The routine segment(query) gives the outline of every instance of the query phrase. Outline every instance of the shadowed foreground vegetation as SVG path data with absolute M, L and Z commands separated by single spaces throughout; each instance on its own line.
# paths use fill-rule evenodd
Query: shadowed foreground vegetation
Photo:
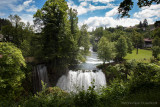
M 108 75 L 114 75 L 112 79 L 110 79 L 110 84 L 108 84 L 106 88 L 104 87 L 98 91 L 94 91 L 94 82 L 92 83 L 92 87 L 91 87 L 86 91 L 82 90 L 78 93 L 68 93 L 56 87 L 45 89 L 34 96 L 24 101 L 25 103 L 19 105 L 21 105 L 25 107 L 57 107 L 61 106 L 70 107 L 112 107 L 136 106 L 134 105 L 143 106 L 159 106 L 160 104 L 159 100 L 160 92 L 159 93 L 160 87 L 160 68 L 159 66 L 155 64 L 141 63 L 134 61 L 129 61 L 129 62 L 122 64 L 116 64 L 115 66 L 111 66 L 107 67 L 106 71 L 103 71 Z M 42 86 L 45 87 L 45 85 Z

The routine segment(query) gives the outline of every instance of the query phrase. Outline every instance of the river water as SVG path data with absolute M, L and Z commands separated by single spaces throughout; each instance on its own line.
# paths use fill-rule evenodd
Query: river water
M 90 49 L 90 53 L 91 53 L 90 55 L 86 57 L 86 61 L 85 63 L 81 63 L 78 65 L 77 66 L 75 71 L 75 69 L 73 70 L 69 70 L 69 72 L 61 77 L 59 79 L 57 83 L 57 86 L 64 90 L 66 90 L 68 92 L 79 92 L 77 91 L 84 89 L 82 90 L 87 90 L 88 88 L 94 84 L 96 90 L 98 90 L 100 87 L 105 86 L 106 86 L 106 79 L 104 73 L 100 70 L 95 67 L 99 64 L 100 64 L 104 63 L 102 61 L 98 59 L 97 54 L 97 53 L 92 51 L 92 49 Z

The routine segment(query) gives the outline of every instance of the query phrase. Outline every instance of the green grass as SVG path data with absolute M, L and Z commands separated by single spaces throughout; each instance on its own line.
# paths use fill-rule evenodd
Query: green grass
M 131 59 L 140 60 L 150 60 L 150 59 L 152 56 L 152 51 L 150 50 L 138 49 L 138 54 L 136 54 L 136 50 L 135 48 L 132 52 L 132 54 L 126 54 L 128 55 L 124 58 L 127 60 L 133 60 Z

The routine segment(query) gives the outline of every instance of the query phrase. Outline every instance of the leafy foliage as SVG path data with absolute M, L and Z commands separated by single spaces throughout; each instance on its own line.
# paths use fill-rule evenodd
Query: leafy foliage
M 22 71 L 21 67 L 25 67 L 25 61 L 22 55 L 22 52 L 12 44 L 10 43 L 5 43 L 1 42 L 0 45 L 0 72 L 0 100 L 1 98 L 0 105 L 11 103 L 7 101 L 11 101 L 18 100 L 18 98 L 20 97 L 21 91 L 24 89 L 21 86 L 21 82 L 23 78 L 25 78 L 24 72 Z M 6 101 L 8 102 L 5 102 Z
M 72 105 L 69 105 L 73 103 L 68 101 L 73 100 L 68 96 L 70 95 L 66 92 L 57 87 L 49 87 L 48 89 L 45 88 L 44 87 L 42 92 L 38 92 L 37 95 L 35 95 L 28 100 L 22 105 L 25 107 L 41 107 L 39 106 L 46 107 L 54 107 L 66 105 L 64 106 L 68 107 Z M 67 99 L 68 98 L 70 99 Z
M 116 46 L 115 44 L 116 49 L 116 53 L 117 53 L 116 57 L 119 61 L 123 59 L 123 56 L 124 58 L 127 54 L 128 48 L 126 40 L 122 35 L 118 40 Z
M 118 10 L 121 15 L 121 17 L 129 16 L 127 17 L 131 16 L 129 15 L 129 11 L 133 8 L 134 3 L 133 0 L 123 0 L 120 4 Z M 149 6 L 155 3 L 158 4 L 160 4 L 160 0 L 138 0 L 138 3 L 137 4 L 140 8 L 145 6 Z
M 0 31 L 1 31 L 3 26 L 10 25 L 11 25 L 10 21 L 6 19 L 1 19 L 0 17 Z
M 113 60 L 115 56 L 115 52 L 114 43 L 110 42 L 104 37 L 102 37 L 99 42 L 98 45 L 98 57 L 103 60 L 104 65 L 106 61 L 110 62 L 110 60 Z
M 2 28 L 2 33 L 4 36 L 3 41 L 6 42 L 11 42 L 15 44 L 16 46 L 22 50 L 22 54 L 25 56 L 29 56 L 33 55 L 33 52 L 30 51 L 32 50 L 31 47 L 32 47 L 31 44 L 31 39 L 34 35 L 33 31 L 33 27 L 34 26 L 30 25 L 29 21 L 26 25 L 24 22 L 21 22 L 21 18 L 17 15 L 11 15 L 9 16 L 10 22 L 9 20 L 10 24 L 8 25 L 4 25 Z
M 159 37 L 155 37 L 153 41 L 152 54 L 154 57 L 155 58 L 157 58 L 160 53 L 160 38 Z
M 143 48 L 142 47 L 144 43 L 143 36 L 144 35 L 142 35 L 136 31 L 134 30 L 132 34 L 132 41 L 133 39 L 134 47 L 136 47 L 137 49 L 137 55 L 138 53 L 138 48 Z
M 98 93 L 96 92 L 94 88 L 95 88 L 94 83 L 95 82 L 92 82 L 92 86 L 89 87 L 87 91 L 83 90 L 82 90 L 77 94 L 74 96 L 74 103 L 76 107 L 93 107 L 100 106 L 101 105 L 98 97 L 99 97 Z
M 79 59 L 81 55 L 79 53 L 83 54 L 82 55 L 84 54 L 80 52 L 79 47 L 83 46 L 84 48 L 84 53 L 86 53 L 87 52 L 89 48 L 88 43 L 89 40 L 86 27 L 85 26 L 81 28 L 81 32 L 79 32 L 78 25 L 77 26 L 78 22 L 77 11 L 73 9 L 69 9 L 66 1 L 62 0 L 47 0 L 43 7 L 41 9 L 37 10 L 36 14 L 34 16 L 35 19 L 34 22 L 36 26 L 39 26 L 38 29 L 39 32 L 42 37 L 41 47 L 43 47 L 41 49 L 40 59 L 47 63 L 51 63 L 53 67 L 56 67 L 61 64 L 67 65 L 70 64 L 75 63 L 76 60 L 80 60 Z M 84 42 L 85 39 L 88 42 Z

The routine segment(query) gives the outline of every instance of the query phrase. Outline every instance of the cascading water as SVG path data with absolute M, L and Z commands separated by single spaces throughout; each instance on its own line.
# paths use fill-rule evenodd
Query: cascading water
M 42 85 L 41 81 L 43 81 L 46 85 L 47 83 L 47 87 L 49 87 L 49 81 L 47 71 L 47 69 L 45 65 L 38 65 L 34 67 L 33 76 L 33 80 L 34 92 L 41 91 L 42 89 Z
M 83 63 L 79 64 L 76 68 L 76 70 L 71 70 L 65 75 L 64 75 L 58 80 L 57 85 L 59 87 L 64 90 L 68 91 L 69 92 L 77 92 L 82 89 L 86 90 L 90 87 L 88 86 L 92 86 L 92 82 L 94 83 L 95 87 L 95 89 L 99 89 L 102 86 L 106 86 L 106 79 L 104 74 L 100 69 L 99 71 L 96 67 L 97 64 L 104 63 L 97 58 L 97 53 L 92 51 L 90 48 L 91 55 L 86 58 L 87 59 L 85 63 Z

